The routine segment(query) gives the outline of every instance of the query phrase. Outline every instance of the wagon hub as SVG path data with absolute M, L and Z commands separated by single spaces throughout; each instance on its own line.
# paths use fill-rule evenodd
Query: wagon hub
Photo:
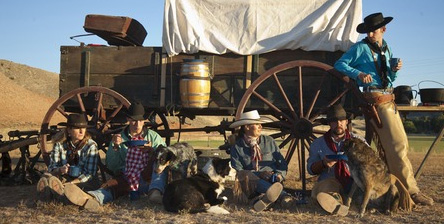
M 293 131 L 294 135 L 298 138 L 307 138 L 312 135 L 313 131 L 313 126 L 312 122 L 304 118 L 300 118 L 295 124 Z

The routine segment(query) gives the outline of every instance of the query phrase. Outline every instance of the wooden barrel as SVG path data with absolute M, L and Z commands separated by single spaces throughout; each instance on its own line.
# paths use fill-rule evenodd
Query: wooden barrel
M 208 63 L 206 63 L 201 60 L 193 60 L 182 63 L 181 68 L 180 88 L 181 102 L 182 106 L 186 108 L 207 108 L 209 103 L 210 96 L 211 84 L 210 80 L 209 73 Z

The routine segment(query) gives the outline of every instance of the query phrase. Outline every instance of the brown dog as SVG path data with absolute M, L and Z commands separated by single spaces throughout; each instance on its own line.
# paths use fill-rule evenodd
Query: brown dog
M 399 192 L 395 185 L 391 183 L 391 179 L 388 168 L 384 161 L 379 157 L 378 153 L 369 146 L 362 140 L 358 138 L 353 138 L 345 141 L 343 148 L 345 154 L 348 158 L 347 164 L 348 164 L 354 182 L 346 203 L 350 207 L 351 199 L 358 186 L 364 193 L 359 216 L 363 218 L 369 199 L 384 206 L 384 210 L 386 214 L 391 214 L 391 212 L 396 212 L 399 204 Z

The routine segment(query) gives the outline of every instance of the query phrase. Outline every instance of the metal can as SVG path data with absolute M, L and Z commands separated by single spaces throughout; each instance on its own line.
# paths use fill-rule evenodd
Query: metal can
M 271 183 L 273 183 L 277 182 L 277 174 L 275 173 L 271 176 L 270 180 L 271 178 Z

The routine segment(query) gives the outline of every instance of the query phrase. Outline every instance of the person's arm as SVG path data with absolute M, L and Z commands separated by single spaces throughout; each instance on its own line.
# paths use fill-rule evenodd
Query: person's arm
M 398 72 L 402 67 L 402 61 L 399 61 L 398 65 L 399 66 L 395 68 L 391 68 L 390 65 L 389 61 L 393 56 L 391 49 L 388 49 L 389 56 L 387 60 L 388 60 L 388 76 L 389 80 L 393 83 L 397 77 Z M 390 48 L 390 46 L 387 47 Z
M 115 144 L 111 141 L 108 148 L 105 159 L 106 165 L 115 175 L 123 171 L 124 167 L 125 167 L 125 163 L 127 151 L 127 147 L 123 144 Z M 123 142 L 128 140 L 126 136 L 123 131 L 121 132 L 122 142 Z
M 321 148 L 321 144 L 320 146 L 321 141 L 325 141 L 322 139 L 315 139 L 310 146 L 309 155 L 309 157 L 307 161 L 307 170 L 309 174 L 313 175 L 317 175 L 321 173 L 325 170 L 326 167 L 321 154 L 319 152 Z
M 231 145 L 230 152 L 231 164 L 232 168 L 236 170 L 237 171 L 244 170 L 244 167 L 243 167 L 237 146 L 238 143 L 236 142 L 237 143 L 232 146 Z
M 160 135 L 156 132 L 148 129 L 147 131 L 147 135 L 145 139 L 146 140 L 150 142 L 151 142 L 151 146 L 154 150 L 155 149 L 160 145 L 166 146 L 166 144 Z
M 363 52 L 362 51 L 358 44 L 354 44 L 348 51 L 343 54 L 339 60 L 338 59 L 334 65 L 334 68 L 344 74 L 355 80 L 359 80 L 358 77 L 361 74 L 366 74 L 360 71 L 361 70 L 356 69 L 359 57 L 360 57 Z
M 62 142 L 58 142 L 54 145 L 53 149 L 50 154 L 50 163 L 48 167 L 48 172 L 49 172 L 54 175 L 61 175 L 62 173 L 59 168 L 63 166 L 61 156 L 62 158 L 61 154 L 63 149 L 63 144 Z
M 82 169 L 82 173 L 75 181 L 71 181 L 74 183 L 78 181 L 77 180 L 82 183 L 87 181 L 90 180 L 93 175 L 96 175 L 97 171 L 99 156 L 97 145 L 93 140 L 89 140 L 88 144 L 84 147 L 87 147 L 86 152 L 86 154 L 84 158 L 82 158 L 83 164 L 84 165 L 80 168 Z M 83 148 L 82 151 L 84 150 Z
M 276 170 L 274 170 L 274 173 L 280 174 L 284 180 L 287 174 L 288 169 L 288 165 L 279 148 L 276 143 L 274 139 L 270 138 L 271 145 L 273 154 L 273 158 L 276 164 Z

